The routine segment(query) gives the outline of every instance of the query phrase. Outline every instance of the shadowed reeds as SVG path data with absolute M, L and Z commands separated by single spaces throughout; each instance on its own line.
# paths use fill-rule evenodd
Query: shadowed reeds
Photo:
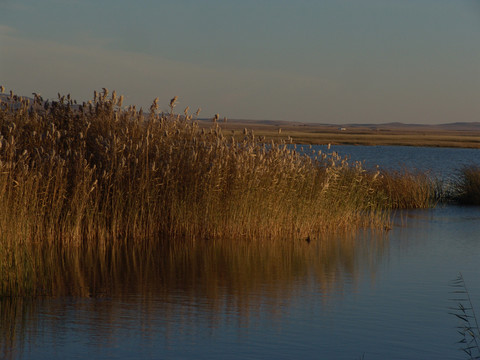
M 454 184 L 453 197 L 458 203 L 466 205 L 480 205 L 480 167 L 472 165 L 473 166 L 466 166 L 460 169 L 458 176 Z

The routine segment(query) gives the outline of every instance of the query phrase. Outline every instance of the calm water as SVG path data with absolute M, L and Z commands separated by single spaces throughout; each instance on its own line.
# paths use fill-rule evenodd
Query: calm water
M 448 313 L 453 305 L 450 282 L 462 271 L 474 304 L 480 314 L 480 208 L 447 206 L 431 210 L 410 211 L 395 215 L 393 230 L 384 235 L 365 232 L 358 234 L 339 234 L 305 243 L 243 244 L 233 247 L 228 244 L 197 245 L 186 249 L 171 249 L 167 252 L 150 251 L 117 259 L 110 253 L 109 258 L 130 273 L 114 274 L 115 284 L 111 283 L 112 275 L 99 266 L 93 267 L 98 273 L 98 285 L 92 297 L 84 296 L 0 301 L 0 358 L 27 359 L 82 359 L 86 358 L 119 359 L 361 359 L 467 359 L 459 349 L 456 318 Z M 442 170 L 435 163 L 455 170 L 458 159 L 470 158 L 470 163 L 480 159 L 478 150 L 393 148 L 334 147 L 337 152 L 364 157 L 367 161 L 393 163 L 379 156 L 393 150 L 400 161 L 410 166 L 427 166 L 434 171 Z M 402 154 L 403 150 L 413 151 L 409 156 Z M 362 155 L 353 154 L 354 150 L 363 151 Z
M 342 156 L 347 156 L 353 161 L 364 161 L 366 168 L 373 168 L 377 165 L 384 169 L 399 168 L 405 167 L 411 169 L 426 170 L 437 176 L 444 178 L 452 176 L 458 170 L 464 166 L 473 165 L 480 165 L 480 149 L 463 149 L 401 146 L 365 146 L 343 145 L 331 146 L 330 152 L 335 151 Z M 314 146 L 313 149 L 328 152 L 327 146 Z M 303 147 L 308 152 L 308 147 Z

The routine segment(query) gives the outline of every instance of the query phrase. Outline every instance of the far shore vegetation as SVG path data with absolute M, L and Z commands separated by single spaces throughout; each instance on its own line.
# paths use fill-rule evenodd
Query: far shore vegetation
M 354 124 L 342 126 L 334 125 L 279 121 L 263 121 L 229 120 L 225 121 L 221 121 L 219 125 L 225 133 L 233 134 L 237 138 L 241 137 L 242 131 L 245 127 L 254 131 L 257 136 L 263 137 L 268 141 L 273 140 L 278 141 L 289 139 L 294 143 L 308 145 L 359 145 L 376 146 L 380 145 L 403 146 L 438 147 L 480 148 L 480 123 L 467 123 L 436 125 L 388 124 Z M 209 126 L 209 121 L 199 121 L 199 126 Z
M 218 115 L 213 116 L 208 126 L 198 120 L 199 111 L 191 113 L 188 108 L 178 113 L 176 96 L 169 103 L 169 111 L 160 112 L 157 98 L 146 113 L 132 106 L 123 108 L 123 97 L 104 89 L 87 103 L 78 104 L 68 95 L 60 95 L 56 101 L 46 102 L 38 95 L 31 101 L 12 94 L 0 103 L 0 260 L 0 296 L 41 293 L 53 287 L 54 271 L 45 259 L 78 249 L 77 253 L 114 249 L 128 251 L 129 247 L 162 243 L 170 245 L 203 241 L 229 241 L 252 240 L 265 242 L 279 240 L 310 242 L 325 233 L 347 231 L 363 228 L 383 230 L 390 227 L 390 212 L 395 209 L 432 207 L 445 197 L 437 181 L 424 174 L 405 169 L 401 171 L 365 170 L 359 162 L 351 163 L 331 150 L 317 151 L 306 146 L 302 151 L 293 145 L 291 135 L 272 140 L 246 127 L 240 133 L 224 130 Z M 465 202 L 467 191 L 478 191 L 478 186 L 465 187 L 466 178 L 459 181 L 454 197 Z

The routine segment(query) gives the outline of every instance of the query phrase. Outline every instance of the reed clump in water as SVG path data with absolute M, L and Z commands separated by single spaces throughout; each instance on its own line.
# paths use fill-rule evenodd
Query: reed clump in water
M 400 170 L 392 170 L 379 172 L 378 180 L 374 186 L 376 191 L 381 194 L 387 199 L 386 204 L 389 208 L 398 209 L 431 208 L 440 201 L 442 195 L 441 186 L 437 180 L 431 177 L 426 173 L 417 171 L 413 171 L 405 168 Z
M 453 191 L 452 198 L 460 204 L 467 205 L 480 205 L 480 166 L 470 165 L 472 166 L 466 166 L 459 170 L 459 173 L 455 182 L 453 186 Z
M 376 225 L 386 219 L 380 209 L 381 205 L 372 192 L 372 185 L 361 166 L 351 166 L 333 154 L 322 154 L 313 159 L 288 149 L 286 144 L 262 144 L 249 130 L 241 143 L 225 137 L 215 122 L 209 130 L 201 130 L 188 114 L 180 116 L 173 113 L 176 98 L 172 99 L 170 113 L 157 114 L 157 99 L 147 115 L 133 107 L 122 109 L 121 98 L 105 90 L 95 94 L 93 101 L 76 106 L 69 96 L 60 96 L 58 101 L 45 105 L 37 95 L 34 104 L 24 101 L 14 107 L 6 101 L 0 106 L 0 197 L 2 238 L 38 241 L 82 242 L 91 239 L 143 239 L 158 235 L 205 238 L 245 235 L 253 237 L 303 236 L 329 228 Z
M 360 227 L 381 227 L 388 221 L 384 198 L 374 191 L 377 179 L 368 176 L 360 164 L 350 164 L 334 154 L 301 155 L 283 143 L 263 143 L 250 131 L 246 130 L 242 142 L 226 137 L 215 122 L 210 129 L 200 129 L 186 108 L 184 116 L 175 114 L 176 97 L 171 100 L 169 113 L 158 113 L 158 99 L 153 102 L 148 115 L 133 106 L 122 108 L 122 98 L 104 88 L 92 101 L 78 105 L 68 96 L 59 96 L 58 101 L 44 102 L 37 94 L 33 102 L 12 95 L 0 104 L 0 289 L 0 294 L 21 293 L 38 273 L 42 259 L 31 248 L 39 244 L 48 245 L 42 256 L 66 247 L 85 245 L 100 249 L 113 244 L 119 248 L 130 242 L 194 239 L 235 239 L 239 237 L 258 240 L 280 238 L 306 238 L 325 231 Z M 53 270 L 44 268 L 45 278 Z

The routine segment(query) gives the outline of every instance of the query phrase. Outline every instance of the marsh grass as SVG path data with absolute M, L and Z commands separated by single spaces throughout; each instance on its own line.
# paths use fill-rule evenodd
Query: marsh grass
M 386 197 L 388 206 L 393 209 L 429 208 L 434 206 L 442 199 L 443 195 L 442 186 L 439 181 L 427 173 L 404 168 L 400 170 L 383 171 L 379 174 L 379 178 L 375 185 L 376 191 L 382 194 Z
M 480 166 L 470 165 L 472 166 L 466 166 L 460 169 L 457 177 L 454 183 L 453 188 L 453 192 L 452 196 L 454 200 L 461 204 L 468 205 L 480 205 Z
M 147 238 L 160 234 L 191 236 L 198 238 L 244 234 L 258 236 L 308 234 L 330 226 L 356 226 L 384 221 L 378 216 L 379 205 L 371 201 L 372 185 L 360 167 L 354 168 L 331 155 L 324 154 L 313 160 L 288 149 L 285 143 L 261 144 L 252 132 L 246 131 L 244 139 L 239 142 L 225 136 L 215 122 L 210 129 L 200 129 L 187 113 L 181 116 L 173 113 L 177 98 L 171 100 L 169 113 L 156 114 L 157 99 L 147 115 L 133 108 L 121 109 L 117 96 L 108 97 L 108 90 L 95 94 L 94 101 L 78 106 L 67 96 L 47 105 L 36 97 L 34 105 L 24 100 L 20 107 L 2 103 L 0 110 L 0 150 L 1 228 L 3 237 L 40 241 L 80 242 L 90 238 L 103 239 Z
M 269 140 L 274 139 L 279 140 L 286 137 L 291 136 L 297 144 L 325 145 L 329 143 L 337 145 L 356 145 L 379 146 L 389 145 L 391 146 L 448 147 L 471 148 L 480 148 L 480 142 L 479 131 L 473 128 L 468 131 L 440 129 L 435 126 L 424 126 L 420 131 L 418 126 L 400 128 L 381 126 L 375 130 L 369 126 L 358 126 L 347 128 L 347 131 L 341 131 L 334 125 L 313 124 L 297 122 L 273 122 L 269 124 L 257 122 L 237 120 L 233 120 L 221 125 L 225 132 L 233 130 L 238 131 L 246 126 L 253 129 L 260 135 Z

